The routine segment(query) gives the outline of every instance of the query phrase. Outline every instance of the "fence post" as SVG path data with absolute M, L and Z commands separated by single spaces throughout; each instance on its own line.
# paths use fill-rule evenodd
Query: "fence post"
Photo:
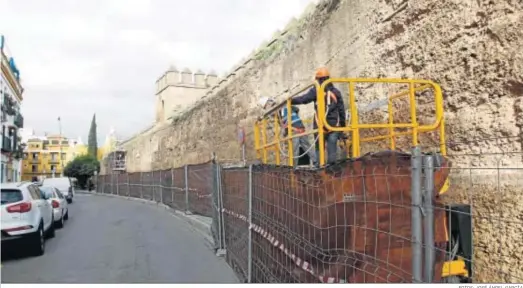
M 218 224 L 217 230 L 218 234 L 218 249 L 216 255 L 221 256 L 225 255 L 224 244 L 224 238 L 222 234 L 222 228 L 223 222 L 221 205 L 220 200 L 220 195 L 219 172 L 220 168 L 219 164 L 214 161 L 212 165 L 213 165 L 213 183 L 214 187 L 213 192 L 213 205 L 216 210 L 215 218 L 216 216 Z
M 143 199 L 143 172 L 140 172 L 140 199 Z
M 434 185 L 434 155 L 427 155 L 423 157 L 424 176 L 425 174 L 424 183 L 424 188 L 425 194 L 423 198 L 424 218 L 424 240 L 425 244 L 424 251 L 424 257 L 425 261 L 424 266 L 424 283 L 433 283 L 435 259 L 434 242 L 434 212 L 433 207 Z
M 413 283 L 421 283 L 422 277 L 422 224 L 422 213 L 421 209 L 422 201 L 421 184 L 422 162 L 421 149 L 417 146 L 412 149 L 411 168 L 411 199 L 412 205 L 411 210 L 412 250 L 412 279 Z
M 157 186 L 155 182 L 155 176 L 154 178 L 155 174 L 153 170 L 151 173 L 152 173 L 151 177 L 152 181 L 151 180 L 152 184 L 152 199 L 155 203 L 156 202 L 156 198 L 155 193 L 156 195 Z
M 130 183 L 129 174 L 130 173 L 126 172 L 127 178 L 127 196 L 130 197 L 130 188 L 131 190 L 130 186 L 131 188 Z
M 173 208 L 177 206 L 175 206 L 174 197 L 174 168 L 171 168 L 171 183 L 170 187 L 171 193 L 172 198 L 171 199 L 172 203 L 171 204 Z
M 117 174 L 116 179 L 116 193 L 119 197 L 119 174 Z
M 226 233 L 225 225 L 224 208 L 222 182 L 222 167 L 220 164 L 218 167 L 218 177 L 219 205 L 220 216 L 222 220 L 222 226 L 223 244 L 223 248 L 225 252 L 227 248 L 225 237 Z
M 163 189 L 164 191 L 163 179 L 162 170 L 160 170 L 160 178 L 159 176 L 160 182 L 159 181 L 160 185 L 160 203 L 163 203 Z
M 186 165 L 184 166 L 185 174 L 185 198 L 186 210 L 186 214 L 190 214 L 189 205 L 189 193 L 188 176 L 188 166 Z
M 248 201 L 248 222 L 249 220 L 248 232 L 248 283 L 252 283 L 252 202 L 253 184 L 252 169 L 252 165 L 249 165 L 249 174 Z

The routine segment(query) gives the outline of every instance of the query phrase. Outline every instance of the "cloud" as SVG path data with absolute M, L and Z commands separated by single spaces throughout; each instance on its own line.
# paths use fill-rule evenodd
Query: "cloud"
M 86 141 L 92 115 L 96 112 L 98 125 L 98 142 L 102 143 L 112 125 L 120 138 L 127 138 L 154 121 L 154 81 L 172 64 L 179 68 L 188 67 L 192 70 L 201 69 L 205 71 L 215 70 L 221 73 L 228 70 L 265 40 L 270 38 L 273 32 L 284 27 L 291 17 L 299 15 L 312 0 L 195 0 L 191 1 L 117 0 L 106 1 L 0 0 L 2 15 L 0 19 L 0 33 L 6 36 L 7 44 L 19 67 L 26 92 L 22 106 L 26 127 L 33 127 L 38 134 L 58 132 L 57 117 L 61 115 L 63 134 L 75 138 L 80 136 Z

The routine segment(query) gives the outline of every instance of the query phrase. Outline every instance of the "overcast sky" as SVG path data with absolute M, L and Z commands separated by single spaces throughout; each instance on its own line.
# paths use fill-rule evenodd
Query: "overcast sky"
M 35 129 L 37 134 L 58 132 L 57 116 L 61 116 L 63 135 L 76 138 L 80 135 L 85 144 L 92 115 L 96 113 L 98 128 L 98 141 L 101 146 L 108 131 L 113 125 L 119 138 L 126 138 L 146 127 L 154 120 L 154 82 L 172 63 L 179 69 L 187 67 L 194 71 L 201 69 L 205 72 L 214 69 L 221 75 L 266 40 L 278 29 L 282 29 L 293 16 L 297 17 L 312 0 L 193 0 L 189 1 L 169 0 L 82 0 L 68 1 L 46 0 L 0 0 L 0 33 L 6 36 L 7 45 L 20 70 L 25 92 L 22 108 L 25 119 L 25 126 Z

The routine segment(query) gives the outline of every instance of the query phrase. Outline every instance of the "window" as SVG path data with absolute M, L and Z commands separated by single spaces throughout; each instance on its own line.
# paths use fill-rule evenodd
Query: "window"
M 64 199 L 64 196 L 63 195 L 58 189 L 54 188 L 57 195 L 59 199 Z
M 47 196 L 47 198 L 51 198 L 54 197 L 54 188 L 52 187 L 46 186 L 48 187 L 42 186 L 38 188 Z
M 61 160 L 66 160 L 66 153 L 62 153 L 61 155 L 61 157 L 62 155 Z
M 37 171 L 37 165 L 32 165 L 31 169 L 32 168 L 31 172 L 32 170 L 32 173 L 36 173 Z
M 34 185 L 29 185 L 28 187 L 29 193 L 30 191 L 31 196 L 34 200 L 38 200 L 42 198 L 40 189 Z
M 38 153 L 32 153 L 32 157 L 34 160 L 38 160 Z
M 53 145 L 58 145 L 59 143 L 59 141 L 57 140 L 52 140 L 51 143 Z
M 18 202 L 23 200 L 23 196 L 20 190 L 14 189 L 2 189 L 1 192 L 1 203 L 2 205 L 12 203 Z
M 65 140 L 61 142 L 61 144 L 66 145 L 67 145 L 70 143 L 66 140 Z
M 55 165 L 51 165 L 50 168 L 50 169 L 52 172 L 55 171 L 56 167 Z
M 58 155 L 58 153 L 51 153 L 51 161 L 57 161 Z

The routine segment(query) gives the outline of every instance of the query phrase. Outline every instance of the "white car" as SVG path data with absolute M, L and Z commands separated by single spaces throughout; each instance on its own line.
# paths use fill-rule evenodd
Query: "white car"
M 56 188 L 64 195 L 66 199 L 68 204 L 72 203 L 74 194 L 75 194 L 74 188 L 70 179 L 71 178 L 65 177 L 59 177 L 55 178 L 45 178 L 42 182 L 42 186 L 52 186 Z
M 39 186 L 40 190 L 46 195 L 47 200 L 51 205 L 53 209 L 54 217 L 54 223 L 57 228 L 62 228 L 64 225 L 66 219 L 67 221 L 69 217 L 68 210 L 68 204 L 65 197 L 63 195 L 57 188 L 50 186 Z
M 1 183 L 1 241 L 2 245 L 20 241 L 25 243 L 24 248 L 26 247 L 31 250 L 32 254 L 38 256 L 44 254 L 45 250 L 45 237 L 52 238 L 55 236 L 54 217 L 52 207 L 38 186 L 30 182 L 19 182 L 15 183 Z

